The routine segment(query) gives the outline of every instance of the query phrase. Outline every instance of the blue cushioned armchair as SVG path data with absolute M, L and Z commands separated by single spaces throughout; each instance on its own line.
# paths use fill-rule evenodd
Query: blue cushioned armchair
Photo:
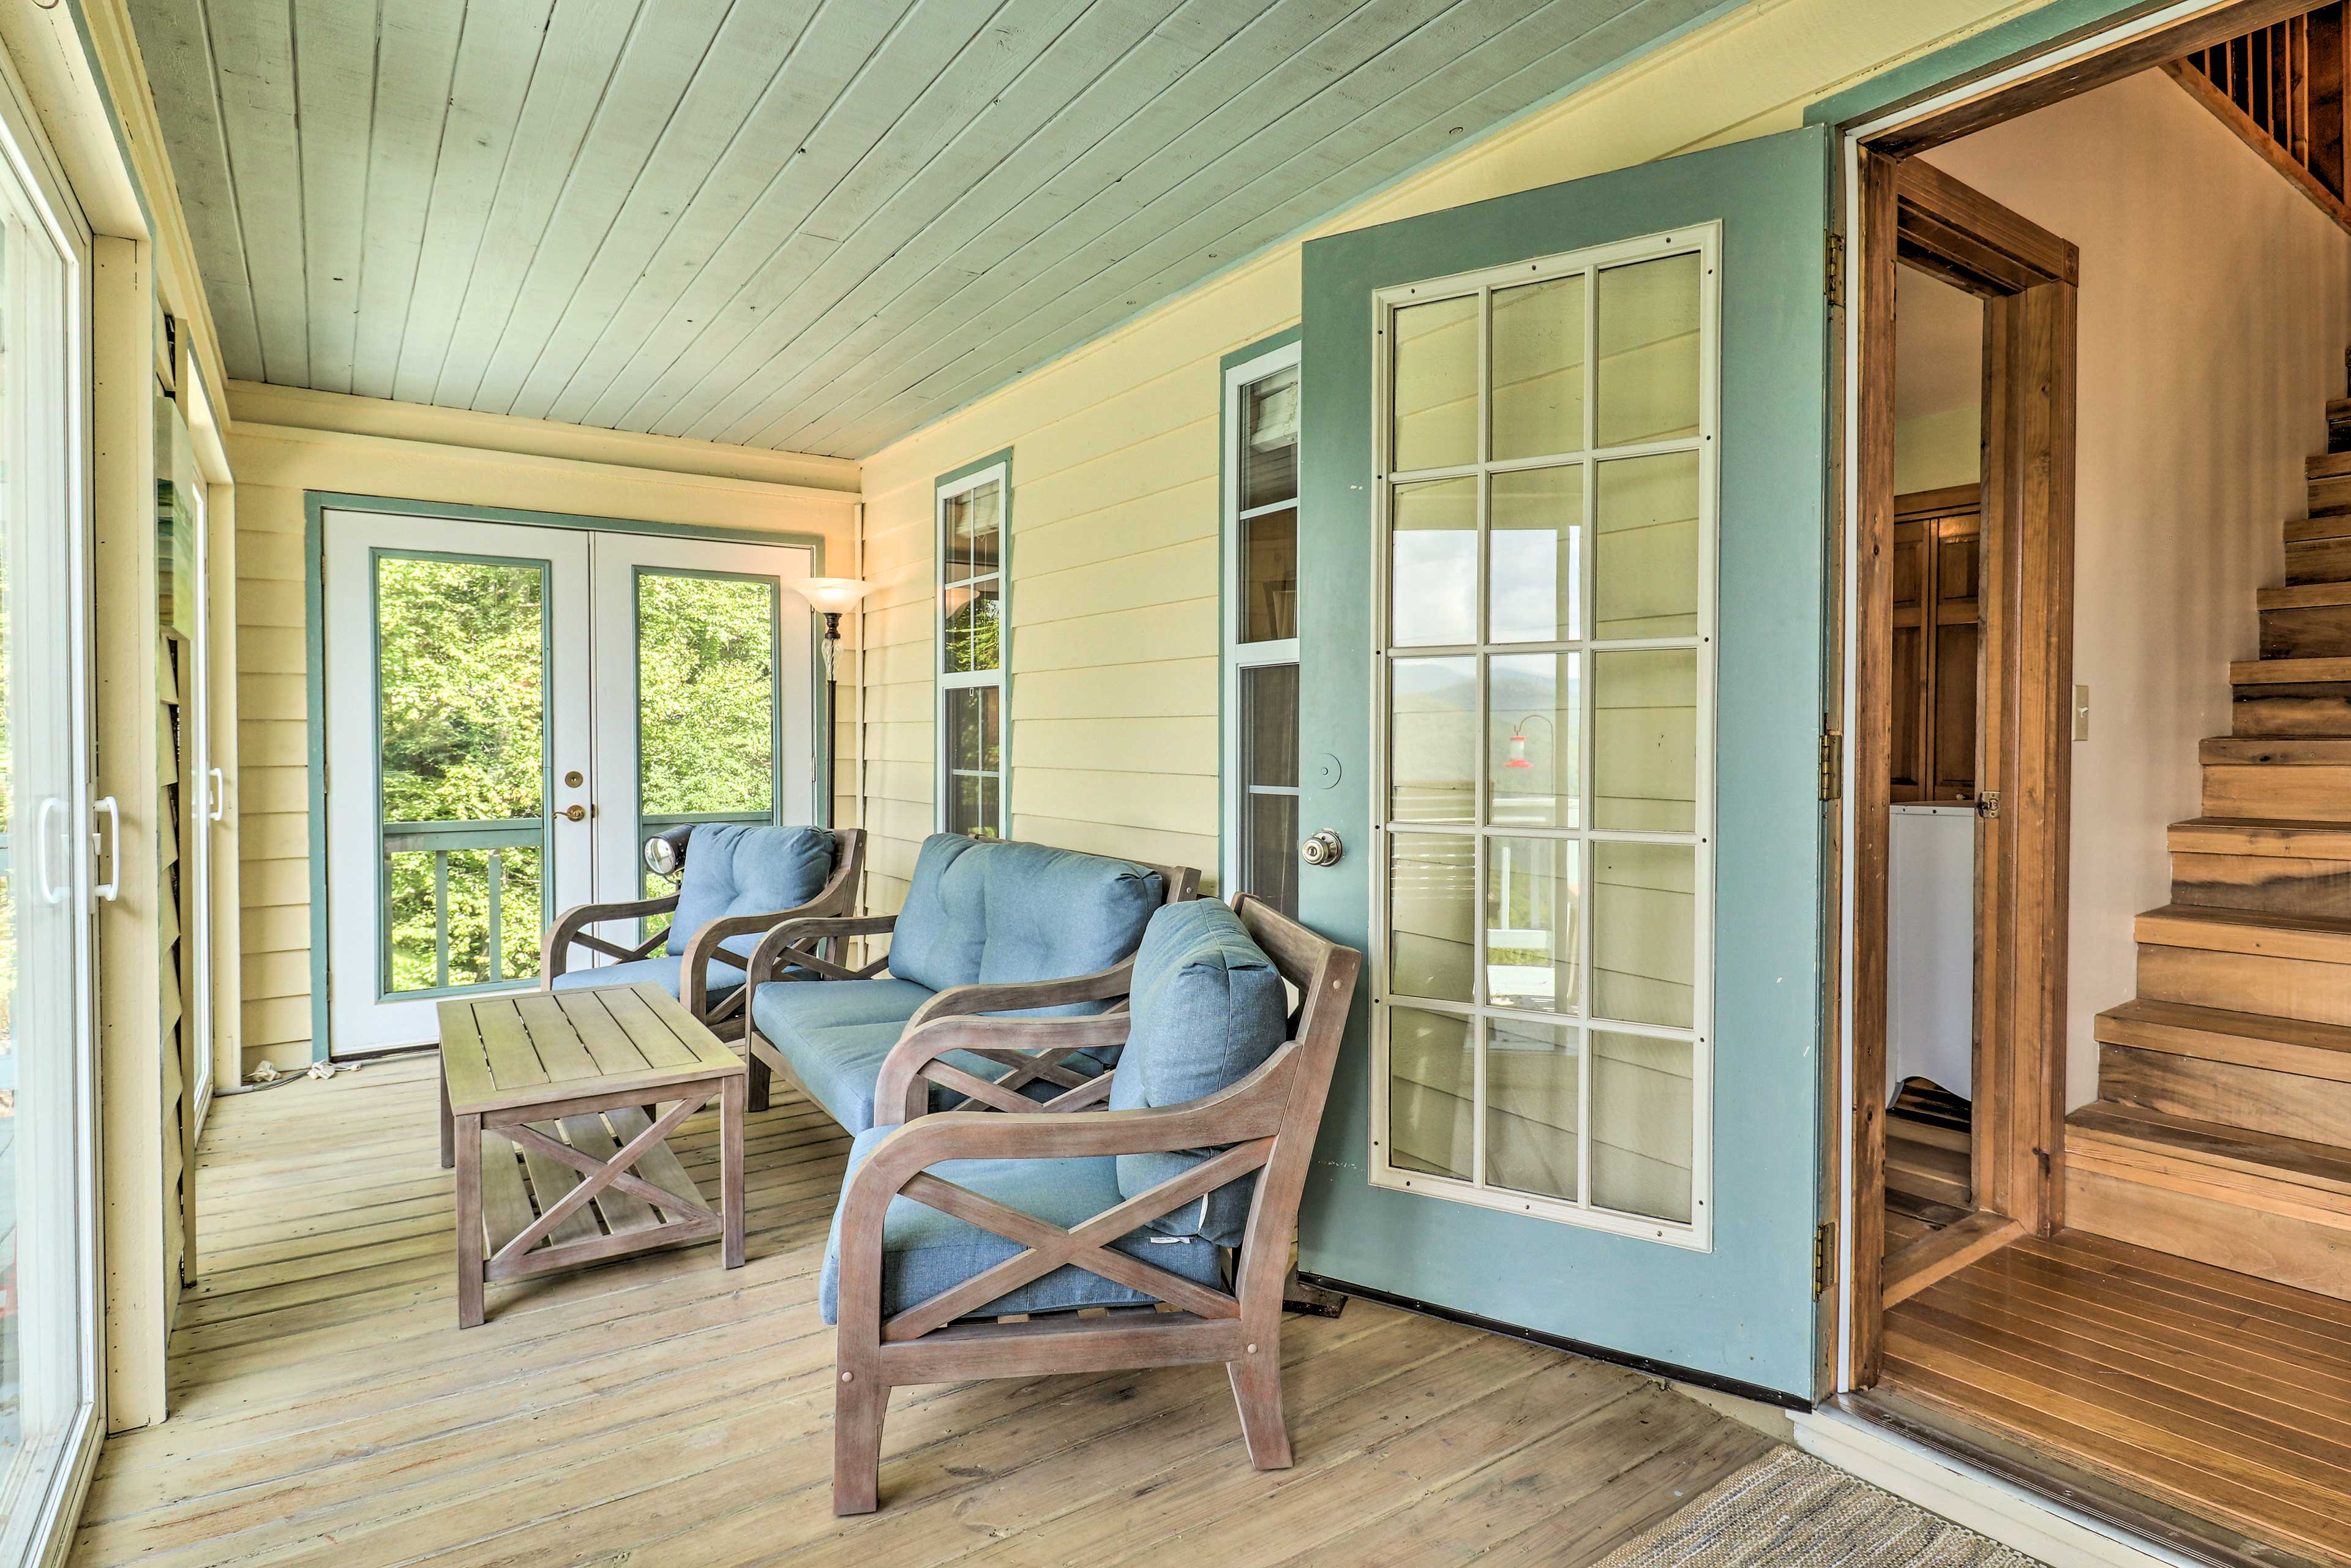
M 941 833 L 926 839 L 918 854 L 904 905 L 896 915 L 791 919 L 774 925 L 750 957 L 748 1104 L 765 1108 L 772 1072 L 779 1071 L 852 1134 L 875 1124 L 875 1085 L 883 1062 L 904 1032 L 936 1019 L 976 1014 L 1086 1015 L 1108 1010 L 1127 995 L 1132 961 L 1154 911 L 1194 898 L 1199 873 L 1191 868 L 1157 866 L 1040 845 Z M 946 1059 L 961 1076 L 932 1079 L 943 1110 L 980 1088 L 1032 1103 L 1082 1093 L 1108 1064 L 1108 1058 L 1075 1048 L 1067 1057 L 1002 1061 L 971 1051 Z M 887 956 L 852 969 L 839 950 L 854 936 L 888 936 Z
M 882 1424 L 892 1386 L 1212 1362 L 1227 1364 L 1252 1465 L 1269 1470 L 1290 1465 L 1279 1371 L 1282 1299 L 1301 1194 L 1361 964 L 1360 954 L 1322 938 L 1247 894 L 1229 906 L 1203 900 L 1160 910 L 1134 962 L 1130 1010 L 1091 1017 L 941 1017 L 907 1031 L 883 1065 L 879 1124 L 855 1138 L 820 1285 L 820 1312 L 837 1326 L 834 1510 L 847 1515 L 877 1507 Z M 1078 1115 L 967 1083 L 950 1061 L 962 1052 L 1037 1060 L 1123 1046 L 1109 1078 L 1108 1107 Z M 1000 1111 L 921 1114 L 924 1080 L 947 1082 Z
M 686 841 L 679 892 L 657 898 L 577 905 L 566 910 L 548 931 L 542 956 L 542 990 L 568 990 L 653 981 L 663 985 L 721 1039 L 737 1039 L 746 1028 L 745 967 L 760 936 L 781 920 L 844 914 L 855 906 L 863 859 L 862 830 L 713 823 L 696 826 Z M 647 917 L 671 914 L 671 925 L 632 948 L 608 940 L 588 928 L 600 922 Z M 575 969 L 569 966 L 575 946 L 619 960 L 614 964 Z

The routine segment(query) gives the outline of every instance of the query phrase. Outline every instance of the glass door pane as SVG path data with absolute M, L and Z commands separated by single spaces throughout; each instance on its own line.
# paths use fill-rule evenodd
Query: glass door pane
M 1661 238 L 1393 290 L 1384 298 L 1394 347 L 1384 416 L 1386 612 L 1384 773 L 1384 988 L 1389 1148 L 1376 1178 L 1474 1202 L 1698 1244 L 1693 1153 L 1703 1039 L 1698 934 L 1706 925 L 1711 528 L 1708 409 L 1702 394 L 1708 238 Z
M 547 913 L 540 892 L 547 841 L 549 580 L 546 562 L 423 557 L 383 551 L 375 559 L 385 951 L 378 982 L 383 996 L 457 990 L 538 977 L 539 938 Z
M 701 824 L 816 823 L 820 689 L 812 680 L 817 621 L 789 583 L 813 574 L 813 553 L 804 548 L 600 532 L 592 540 L 596 757 L 591 805 L 597 823 L 596 897 L 615 902 L 665 896 L 677 885 L 645 864 L 646 844 L 656 836 Z M 601 934 L 633 948 L 669 919 L 658 916 L 608 924 Z M 575 949 L 573 964 L 586 964 L 590 956 Z
M 0 181 L 0 1563 L 15 1564 L 38 1554 L 32 1533 L 43 1521 L 64 1465 L 86 1433 L 93 1389 L 89 1172 L 89 909 L 83 714 L 86 698 L 78 528 L 68 501 L 65 262 L 29 220 L 18 190 Z
M 636 719 L 638 737 L 638 843 L 680 827 L 708 822 L 758 823 L 774 821 L 780 743 L 778 660 L 778 585 L 775 580 L 639 568 L 635 574 Z M 644 897 L 668 892 L 668 881 L 643 867 Z

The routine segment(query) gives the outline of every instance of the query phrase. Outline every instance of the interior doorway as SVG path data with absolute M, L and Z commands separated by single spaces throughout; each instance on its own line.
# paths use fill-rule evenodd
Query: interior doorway
M 789 585 L 814 570 L 809 548 L 475 519 L 328 509 L 322 514 L 325 687 L 329 1042 L 337 1057 L 436 1040 L 435 1002 L 453 994 L 536 986 L 545 927 L 566 906 L 648 897 L 643 841 L 685 823 L 814 821 L 816 763 L 810 611 Z M 601 934 L 632 947 L 648 933 L 615 927 Z
M 1856 456 L 1860 491 L 1855 901 L 1856 1296 L 1870 1316 L 2023 1230 L 2053 1230 L 2060 1217 L 2066 945 L 2071 671 L 2075 252 L 2071 245 L 1922 161 L 1868 157 L 1863 162 L 1863 444 Z M 1878 1344 L 1874 1333 L 1856 1335 L 1856 1373 L 1874 1382 Z
M 1852 272 L 1850 852 L 1852 1166 L 1844 1404 L 1870 1420 L 2206 1562 L 2351 1563 L 2351 883 L 2339 859 L 2351 810 L 2351 633 L 2339 618 L 2351 595 L 2351 411 L 2340 377 L 2351 325 L 2351 225 L 2341 152 L 2351 54 L 2340 4 L 2152 13 L 1865 115 L 1849 129 Z M 1951 768 L 1967 705 L 1949 681 L 1977 638 L 1972 781 Z M 1976 397 L 1922 394 L 1922 370 L 1955 371 L 1980 364 Z M 1935 465 L 1977 444 L 1974 474 Z M 1975 593 L 1959 592 L 1973 529 Z M 1958 996 L 1964 930 L 1971 983 Z

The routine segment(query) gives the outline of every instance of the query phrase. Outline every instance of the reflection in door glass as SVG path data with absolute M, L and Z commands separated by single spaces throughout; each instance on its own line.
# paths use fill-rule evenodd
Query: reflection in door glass
M 686 822 L 769 822 L 774 817 L 778 741 L 777 583 L 766 578 L 733 578 L 669 570 L 641 570 L 636 576 L 636 659 L 640 819 L 637 843 Z M 670 883 L 646 872 L 648 897 L 668 892 Z
M 381 988 L 385 995 L 528 979 L 537 976 L 543 915 L 540 889 L 544 832 L 547 572 L 543 563 L 378 555 L 375 587 L 385 919 Z

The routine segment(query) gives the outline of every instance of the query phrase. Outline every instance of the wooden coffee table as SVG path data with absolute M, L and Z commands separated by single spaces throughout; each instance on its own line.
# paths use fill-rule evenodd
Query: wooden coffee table
M 656 984 L 441 1001 L 443 1166 L 455 1167 L 459 1327 L 483 1322 L 485 1282 L 538 1274 L 720 1235 L 725 1268 L 743 1265 L 743 1124 L 747 1064 Z M 721 1203 L 715 1214 L 665 1139 L 716 1096 L 720 1104 Z

